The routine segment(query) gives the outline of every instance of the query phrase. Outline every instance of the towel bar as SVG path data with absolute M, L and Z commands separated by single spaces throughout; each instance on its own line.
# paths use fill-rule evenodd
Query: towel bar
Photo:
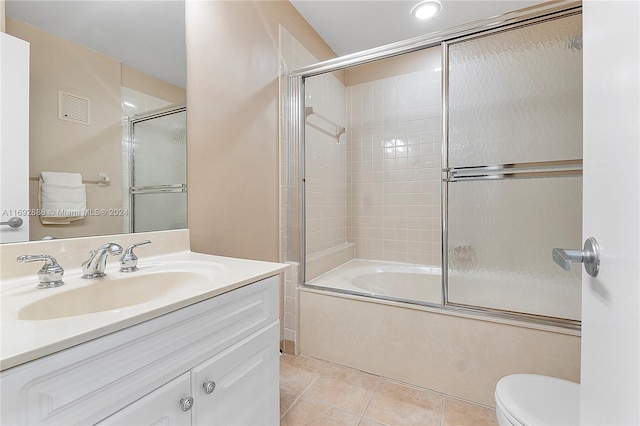
M 106 173 L 98 173 L 97 177 L 90 177 L 82 176 L 82 182 L 86 184 L 96 184 L 102 187 L 109 186 L 110 182 L 110 177 Z M 37 181 L 41 178 L 39 176 L 33 177 L 35 176 L 30 176 L 29 179 L 31 181 Z

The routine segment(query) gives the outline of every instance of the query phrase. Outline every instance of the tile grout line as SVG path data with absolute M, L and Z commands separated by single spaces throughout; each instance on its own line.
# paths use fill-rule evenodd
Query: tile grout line
M 343 412 L 356 417 L 360 417 L 359 416 L 358 414 L 340 407 L 334 405 L 324 401 L 310 397 L 306 396 L 303 397 L 308 400 L 333 409 Z M 300 400 L 303 396 L 304 395 L 300 395 Z M 296 404 L 298 401 L 297 399 Z
M 280 418 L 280 421 L 289 413 L 300 400 L 303 396 L 306 391 L 316 382 L 319 377 L 321 372 L 325 370 L 327 367 L 326 360 L 325 362 L 324 360 L 325 364 L 319 372 L 315 374 L 315 376 L 311 381 L 302 391 L 297 397 L 291 405 L 286 411 Z M 307 399 L 311 399 L 315 401 L 312 397 Z
M 362 414 L 357 413 L 341 407 L 337 406 L 325 401 L 301 394 L 300 397 L 304 396 L 306 399 L 317 402 L 322 404 L 359 417 L 361 421 L 364 417 L 364 414 L 369 406 L 380 384 L 381 376 L 375 375 L 378 380 L 378 382 L 372 393 Z M 318 377 L 305 389 L 305 391 L 315 383 L 319 377 L 321 373 L 318 373 Z M 359 370 L 353 369 L 350 367 L 345 367 L 357 371 L 361 371 Z M 366 374 L 372 374 L 368 373 L 364 372 Z
M 280 417 L 280 421 L 290 412 L 300 399 L 302 397 L 301 393 L 300 395 L 297 395 L 293 402 L 290 406 Z
M 378 390 L 382 382 L 382 376 L 378 376 L 378 382 L 370 397 L 364 410 L 361 416 L 360 423 L 365 419 L 365 415 L 372 402 L 374 397 Z

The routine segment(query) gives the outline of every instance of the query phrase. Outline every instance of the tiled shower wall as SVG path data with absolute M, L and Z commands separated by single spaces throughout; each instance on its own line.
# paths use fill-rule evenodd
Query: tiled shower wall
M 440 219 L 441 201 L 441 89 L 439 53 L 425 55 L 429 63 L 422 70 L 353 85 L 347 87 L 348 171 L 349 194 L 348 215 L 348 241 L 355 244 L 356 258 L 441 266 L 441 223 Z
M 347 237 L 347 135 L 342 135 L 338 140 L 309 126 L 305 126 L 305 137 L 306 221 L 306 251 L 308 255 L 324 251 L 346 243 Z M 306 79 L 305 87 L 305 107 L 310 107 L 320 116 L 312 115 L 308 117 L 311 122 L 328 131 L 335 133 L 335 126 L 320 119 L 321 116 L 341 127 L 345 126 L 346 105 L 344 85 L 330 73 Z

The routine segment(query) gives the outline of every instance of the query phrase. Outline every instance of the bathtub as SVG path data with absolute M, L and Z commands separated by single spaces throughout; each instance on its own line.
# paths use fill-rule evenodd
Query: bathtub
M 436 267 L 377 261 L 354 259 L 322 275 L 307 284 L 314 286 L 377 297 L 438 304 L 442 303 L 441 278 L 441 268 Z
M 441 268 L 406 264 L 355 259 L 320 276 L 299 289 L 299 337 L 296 343 L 299 353 L 432 390 L 489 406 L 494 406 L 495 384 L 499 378 L 532 366 L 548 375 L 579 382 L 580 372 L 580 331 L 527 322 L 471 315 L 438 307 L 441 303 Z

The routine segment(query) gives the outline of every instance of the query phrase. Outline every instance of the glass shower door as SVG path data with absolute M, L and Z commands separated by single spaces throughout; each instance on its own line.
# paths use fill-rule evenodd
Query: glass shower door
M 446 223 L 447 301 L 449 305 L 472 306 L 576 321 L 580 320 L 581 269 L 576 267 L 566 273 L 551 261 L 552 247 L 581 247 L 582 173 L 582 43 L 581 15 L 574 15 L 487 35 L 451 42 L 446 46 L 448 62 L 448 106 L 444 189 L 447 200 Z
M 179 108 L 131 121 L 132 148 L 132 183 L 130 191 L 132 210 L 132 231 L 137 232 L 187 228 L 186 141 L 186 108 Z

